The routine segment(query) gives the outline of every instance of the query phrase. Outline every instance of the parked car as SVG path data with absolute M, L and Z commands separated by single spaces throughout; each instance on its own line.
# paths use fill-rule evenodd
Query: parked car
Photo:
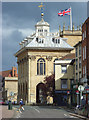
M 0 105 L 4 105 L 5 103 L 1 98 L 0 101 Z

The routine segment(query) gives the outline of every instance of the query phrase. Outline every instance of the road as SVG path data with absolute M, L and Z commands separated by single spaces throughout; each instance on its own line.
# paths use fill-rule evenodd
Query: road
M 65 118 L 65 119 L 66 120 L 66 118 L 76 118 L 78 117 L 76 117 L 69 115 L 70 111 L 69 113 L 68 111 L 61 108 L 58 108 L 50 106 L 24 106 L 24 108 L 25 110 L 21 112 L 23 113 L 18 112 L 16 118 Z M 17 111 L 18 109 L 18 107 L 20 106 L 16 106 Z M 78 118 L 79 119 L 77 120 L 82 120 L 80 119 Z

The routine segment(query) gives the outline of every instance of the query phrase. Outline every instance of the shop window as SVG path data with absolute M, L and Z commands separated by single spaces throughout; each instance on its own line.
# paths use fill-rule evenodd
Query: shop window
M 61 88 L 66 89 L 67 87 L 67 79 L 61 79 Z
M 67 73 L 67 65 L 61 65 L 61 72 L 63 73 Z

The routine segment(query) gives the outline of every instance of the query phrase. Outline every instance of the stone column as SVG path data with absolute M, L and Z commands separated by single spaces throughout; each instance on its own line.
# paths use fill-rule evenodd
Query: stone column
M 30 90 L 31 90 L 30 85 L 30 60 L 28 55 L 27 62 L 28 63 L 27 66 L 28 70 L 27 68 L 28 76 L 27 80 L 28 78 L 28 103 L 30 104 L 31 103 L 31 99 Z

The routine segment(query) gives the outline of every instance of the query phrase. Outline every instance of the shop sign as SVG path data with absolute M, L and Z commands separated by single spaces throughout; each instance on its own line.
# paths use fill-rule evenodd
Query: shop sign
M 86 92 L 89 93 L 89 89 L 86 89 Z
M 67 91 L 67 94 L 70 94 L 70 91 Z
M 74 85 L 73 88 L 78 88 L 78 85 Z
M 79 91 L 77 89 L 76 94 L 79 94 Z
M 58 90 L 60 91 L 55 91 L 55 93 L 67 93 L 67 91 L 62 91 Z

